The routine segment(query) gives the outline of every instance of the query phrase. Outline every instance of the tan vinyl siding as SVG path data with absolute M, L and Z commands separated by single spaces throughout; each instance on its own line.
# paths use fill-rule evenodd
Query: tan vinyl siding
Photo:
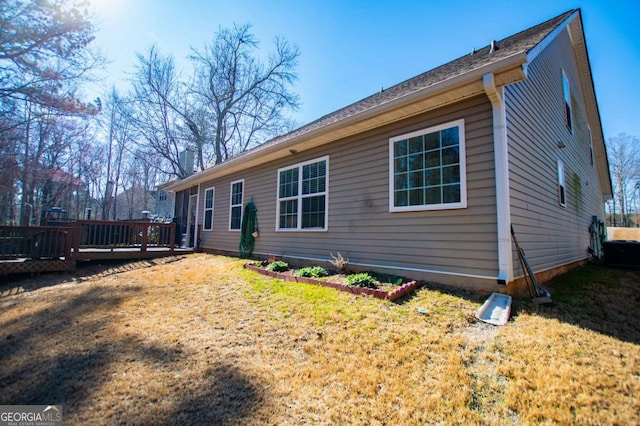
M 586 258 L 589 241 L 588 228 L 594 215 L 604 218 L 604 203 L 596 169 L 590 164 L 588 126 L 575 58 L 568 33 L 564 30 L 528 67 L 528 79 L 506 87 L 506 106 L 508 131 L 511 210 L 511 220 L 517 233 L 517 237 L 535 271 L 542 271 Z M 573 128 L 571 133 L 566 124 L 562 79 L 562 69 L 566 74 L 570 84 Z M 563 161 L 565 171 L 566 207 L 560 207 L 558 193 L 557 160 Z M 515 276 L 523 275 L 514 253 Z M 564 143 L 566 148 L 558 148 L 558 142 Z
M 344 139 L 267 164 L 202 184 L 201 188 L 215 186 L 214 231 L 202 234 L 202 247 L 237 252 L 240 234 L 228 231 L 229 211 L 229 183 L 244 178 L 245 186 L 245 203 L 253 199 L 256 205 L 260 231 L 254 252 L 258 254 L 329 260 L 329 252 L 339 252 L 349 257 L 351 263 L 392 268 L 404 268 L 481 276 L 491 279 L 497 275 L 497 248 L 491 105 L 485 97 L 477 97 L 458 104 L 405 120 L 357 136 Z M 461 118 L 465 120 L 468 207 L 464 209 L 389 213 L 389 138 Z M 322 157 L 328 155 L 328 230 L 319 232 L 291 231 L 276 231 L 276 198 L 277 172 L 279 168 Z

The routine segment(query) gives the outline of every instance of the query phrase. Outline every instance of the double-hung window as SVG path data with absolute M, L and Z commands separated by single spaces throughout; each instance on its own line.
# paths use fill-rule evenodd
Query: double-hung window
M 558 160 L 557 166 L 558 180 L 558 200 L 561 207 L 566 207 L 566 193 L 565 178 L 564 165 L 562 161 Z
M 204 207 L 204 218 L 203 231 L 211 231 L 213 228 L 213 221 L 214 199 L 215 189 L 216 188 L 213 187 L 205 189 L 204 196 L 205 200 Z
M 466 208 L 466 172 L 464 119 L 398 136 L 390 139 L 389 154 L 389 187 L 390 211 L 394 212 L 424 210 Z
M 569 81 L 563 69 L 562 74 L 562 80 L 563 90 L 564 104 L 566 124 L 571 133 L 573 128 L 572 123 L 571 97 Z
M 278 170 L 277 230 L 310 230 L 323 231 L 327 229 L 328 167 L 328 157 L 323 157 Z
M 241 226 L 243 200 L 244 180 L 240 180 L 231 183 L 230 206 L 230 219 L 229 230 L 240 230 Z

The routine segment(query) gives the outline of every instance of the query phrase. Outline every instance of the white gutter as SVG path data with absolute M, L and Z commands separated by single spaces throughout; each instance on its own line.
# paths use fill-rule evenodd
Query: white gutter
M 466 83 L 482 78 L 485 74 L 513 68 L 524 65 L 527 60 L 527 52 L 519 52 L 498 61 L 480 67 L 408 94 L 376 106 L 341 120 L 329 124 L 285 141 L 256 148 L 243 155 L 230 159 L 222 163 L 167 186 L 166 190 L 176 192 L 221 175 L 235 171 L 234 167 L 241 169 L 243 162 L 264 157 L 268 154 L 282 150 L 288 150 L 297 144 L 310 140 L 344 127 L 364 121 L 382 113 L 415 102 L 416 99 L 425 98 L 434 94 L 461 86 Z
M 198 191 L 196 197 L 196 210 L 195 214 L 194 233 L 194 247 L 193 245 L 194 251 L 198 246 L 198 240 L 199 236 L 198 229 L 199 214 L 200 194 L 200 184 L 198 184 Z
M 494 151 L 496 198 L 497 229 L 498 245 L 498 275 L 497 279 L 499 284 L 506 284 L 513 278 L 513 259 L 511 246 L 510 225 L 510 202 L 507 135 L 506 116 L 503 87 L 496 87 L 493 73 L 488 73 L 483 76 L 484 89 L 491 102 L 493 109 Z
M 198 215 L 200 208 L 200 184 L 198 184 L 198 192 L 196 195 L 196 212 L 195 217 L 193 221 L 193 249 L 195 250 L 198 245 L 198 219 L 199 219 Z M 191 204 L 191 198 L 194 195 L 189 194 L 189 207 Z M 191 233 L 191 230 L 187 230 L 187 232 Z M 189 241 L 186 242 L 189 244 Z

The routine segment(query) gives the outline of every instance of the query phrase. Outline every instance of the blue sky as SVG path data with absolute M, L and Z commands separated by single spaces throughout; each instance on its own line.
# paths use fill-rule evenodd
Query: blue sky
M 274 37 L 281 36 L 299 47 L 301 53 L 295 90 L 300 97 L 301 106 L 293 118 L 300 124 L 304 124 L 376 92 L 461 56 L 490 43 L 492 39 L 499 40 L 574 8 L 582 8 L 585 32 L 604 132 L 606 139 L 622 132 L 640 137 L 640 0 L 574 2 L 562 0 L 510 1 L 357 1 L 311 0 L 283 1 L 232 0 L 228 1 L 182 0 L 90 0 L 99 20 L 95 43 L 112 62 L 108 67 L 107 83 L 124 89 L 137 52 L 142 52 L 155 43 L 163 53 L 171 53 L 188 72 L 186 57 L 192 47 L 199 48 L 211 41 L 219 28 L 248 22 L 266 54 L 271 48 Z

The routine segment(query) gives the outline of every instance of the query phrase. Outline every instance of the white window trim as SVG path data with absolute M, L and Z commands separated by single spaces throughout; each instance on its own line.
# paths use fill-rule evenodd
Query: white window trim
M 229 197 L 230 202 L 229 213 L 229 231 L 234 232 L 241 232 L 241 227 L 237 229 L 231 229 L 232 221 L 232 213 L 233 207 L 240 207 L 240 217 L 242 222 L 242 220 L 244 197 L 245 188 L 244 179 L 240 179 L 230 183 L 230 199 Z M 238 183 L 242 183 L 242 187 L 241 200 L 240 204 L 233 204 L 233 185 Z
M 280 168 L 277 171 L 276 204 L 276 231 L 281 232 L 324 232 L 328 231 L 329 201 L 329 155 Z M 302 199 L 312 197 L 318 196 L 325 195 L 325 220 L 324 227 L 320 228 L 302 228 Z M 325 191 L 304 196 L 302 193 L 302 168 L 306 165 L 316 163 L 322 161 L 326 161 L 325 186 Z M 299 172 L 298 177 L 298 195 L 294 197 L 288 197 L 281 200 L 279 196 L 280 182 L 280 175 L 282 171 L 288 170 L 298 168 Z M 280 228 L 280 201 L 298 199 L 297 228 Z
M 463 119 L 453 121 L 390 138 L 389 143 L 389 212 L 426 211 L 440 210 L 461 209 L 467 207 L 466 154 L 465 123 Z M 417 136 L 439 131 L 457 126 L 459 127 L 460 175 L 460 191 L 461 195 L 460 202 L 456 203 L 447 203 L 424 205 L 405 206 L 397 207 L 394 204 L 394 143 L 398 141 L 411 138 Z
M 204 190 L 203 205 L 203 214 L 202 231 L 212 231 L 213 229 L 214 218 L 215 196 L 215 187 L 209 187 Z M 206 195 L 208 191 L 212 191 L 212 207 L 207 209 L 206 205 Z M 211 228 L 205 228 L 206 220 L 206 212 L 211 209 Z
M 573 116 L 573 111 L 571 103 L 571 84 L 563 68 L 562 71 L 562 84 L 564 113 L 565 117 L 565 121 L 567 120 L 569 121 L 565 123 L 570 133 L 573 134 L 574 123 Z M 566 116 L 566 108 L 568 104 L 569 116 Z M 565 80 L 566 84 L 567 91 L 565 94 Z
M 558 192 L 558 202 L 561 207 L 566 207 L 567 194 L 566 189 L 565 176 L 564 165 L 562 160 L 558 160 L 557 165 Z M 562 194 L 564 194 L 564 202 L 562 199 Z

